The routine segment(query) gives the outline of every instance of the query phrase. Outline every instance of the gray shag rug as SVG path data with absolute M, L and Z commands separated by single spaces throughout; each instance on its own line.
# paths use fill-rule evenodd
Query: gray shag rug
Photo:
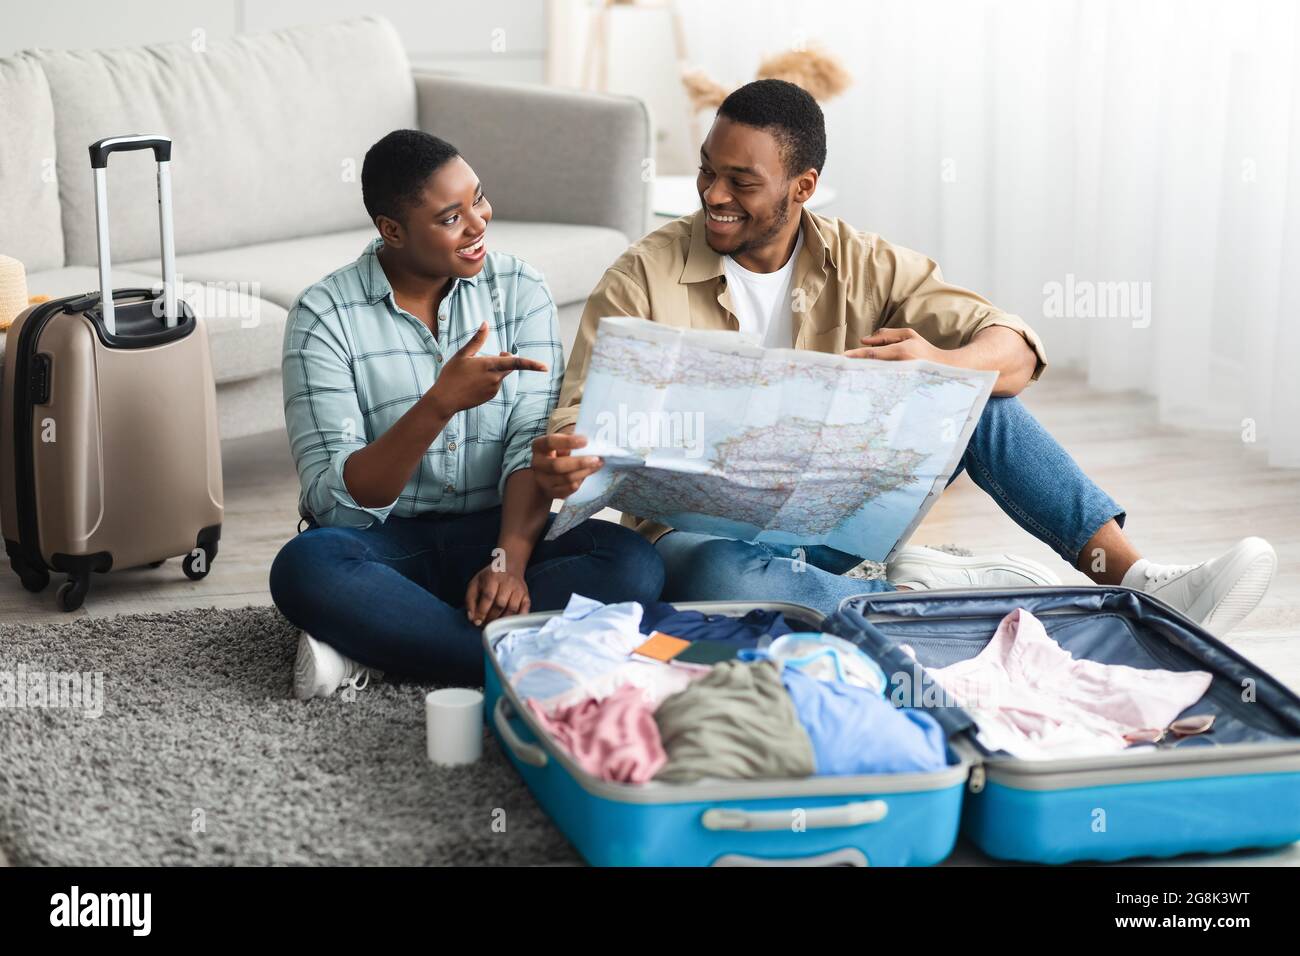
M 426 759 L 423 696 L 429 687 L 375 682 L 346 701 L 341 695 L 303 703 L 292 698 L 290 683 L 298 633 L 272 607 L 227 610 L 209 609 L 0 628 L 0 855 L 12 865 L 429 864 L 548 865 L 581 863 L 579 856 L 536 804 L 490 733 L 485 732 L 483 759 L 469 768 L 435 768 Z M 81 689 L 80 706 L 18 707 L 13 681 L 44 682 L 51 672 L 102 674 L 102 693 L 92 676 Z M 880 564 L 851 571 L 854 577 L 880 577 Z

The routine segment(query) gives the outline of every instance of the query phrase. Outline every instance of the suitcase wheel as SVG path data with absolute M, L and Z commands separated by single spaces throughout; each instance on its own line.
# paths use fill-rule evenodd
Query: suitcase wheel
M 161 566 L 166 562 L 166 558 L 151 562 L 148 565 L 149 568 L 157 568 Z
M 58 604 L 63 611 L 68 612 L 75 610 L 82 605 L 89 589 L 89 574 L 74 576 L 70 575 L 57 591 Z
M 215 554 L 207 548 L 199 546 L 187 554 L 183 560 L 182 567 L 184 574 L 191 580 L 197 581 L 203 579 L 209 573 L 211 561 L 215 558 Z
M 27 590 L 34 593 L 40 592 L 48 586 L 50 578 L 47 570 L 23 566 L 16 569 L 23 587 Z

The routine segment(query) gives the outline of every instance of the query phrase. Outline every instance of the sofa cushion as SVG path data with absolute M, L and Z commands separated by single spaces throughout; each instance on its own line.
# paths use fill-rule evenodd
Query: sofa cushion
M 56 154 L 54 112 L 48 84 L 40 66 L 30 54 L 0 59 L 0 158 L 0 253 L 20 260 L 28 273 L 64 265 L 64 246 L 55 161 Z
M 154 131 L 173 137 L 173 182 L 176 250 L 184 254 L 364 226 L 368 221 L 361 202 L 360 171 L 365 151 L 386 132 L 415 124 L 414 82 L 400 39 L 387 20 L 365 18 L 210 42 L 202 52 L 183 42 L 103 51 L 39 51 L 57 118 L 57 161 L 68 264 L 90 265 L 96 262 L 93 186 L 86 147 L 103 136 Z M 113 259 L 123 262 L 158 254 L 157 204 L 152 153 L 115 154 L 110 161 L 109 192 Z
M 259 299 L 237 284 L 199 285 L 186 278 L 182 284 L 181 295 L 207 326 L 215 380 L 219 384 L 241 380 L 279 369 L 286 310 L 277 304 Z M 98 270 L 85 266 L 74 266 L 28 275 L 29 292 L 33 295 L 43 294 L 54 298 L 98 290 Z M 148 273 L 114 268 L 113 279 L 115 288 L 154 287 L 159 278 Z
M 288 308 L 302 291 L 336 269 L 356 259 L 376 234 L 373 227 L 178 257 L 177 271 L 184 282 L 231 280 L 253 282 L 251 293 Z M 514 254 L 541 271 L 558 306 L 586 299 L 605 269 L 627 248 L 623 234 L 609 228 L 563 224 L 514 222 L 494 220 L 487 229 L 488 246 Z M 162 273 L 157 259 L 122 264 L 124 268 L 157 276 Z

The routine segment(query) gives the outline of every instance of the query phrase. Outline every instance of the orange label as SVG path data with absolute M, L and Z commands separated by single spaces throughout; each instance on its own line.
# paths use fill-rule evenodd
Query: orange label
M 690 646 L 691 642 L 657 631 L 653 631 L 648 639 L 634 650 L 633 653 L 656 660 L 667 662 Z

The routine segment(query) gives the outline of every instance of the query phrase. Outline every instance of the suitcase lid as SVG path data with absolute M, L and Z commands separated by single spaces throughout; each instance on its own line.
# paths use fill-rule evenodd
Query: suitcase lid
M 948 731 L 953 748 L 967 753 L 972 764 L 972 791 L 982 787 L 986 773 L 1022 789 L 1050 789 L 1233 773 L 1300 771 L 1300 696 L 1172 607 L 1144 592 L 1118 586 L 1062 586 L 1021 589 L 987 589 L 975 588 L 869 593 L 845 599 L 824 624 L 825 630 L 856 643 L 891 674 L 909 682 L 903 689 Z M 1249 680 L 1260 705 L 1286 733 L 1270 741 L 1231 742 L 1217 746 L 1129 751 L 1096 756 L 1043 759 L 1018 758 L 986 748 L 977 737 L 978 724 L 968 712 L 943 694 L 921 663 L 899 649 L 906 637 L 886 634 L 881 625 L 902 631 L 909 625 L 959 620 L 984 620 L 992 624 L 1019 607 L 1042 619 L 1108 614 L 1123 617 L 1149 647 L 1163 643 L 1175 653 L 1191 656 L 1198 667 L 1239 686 Z

